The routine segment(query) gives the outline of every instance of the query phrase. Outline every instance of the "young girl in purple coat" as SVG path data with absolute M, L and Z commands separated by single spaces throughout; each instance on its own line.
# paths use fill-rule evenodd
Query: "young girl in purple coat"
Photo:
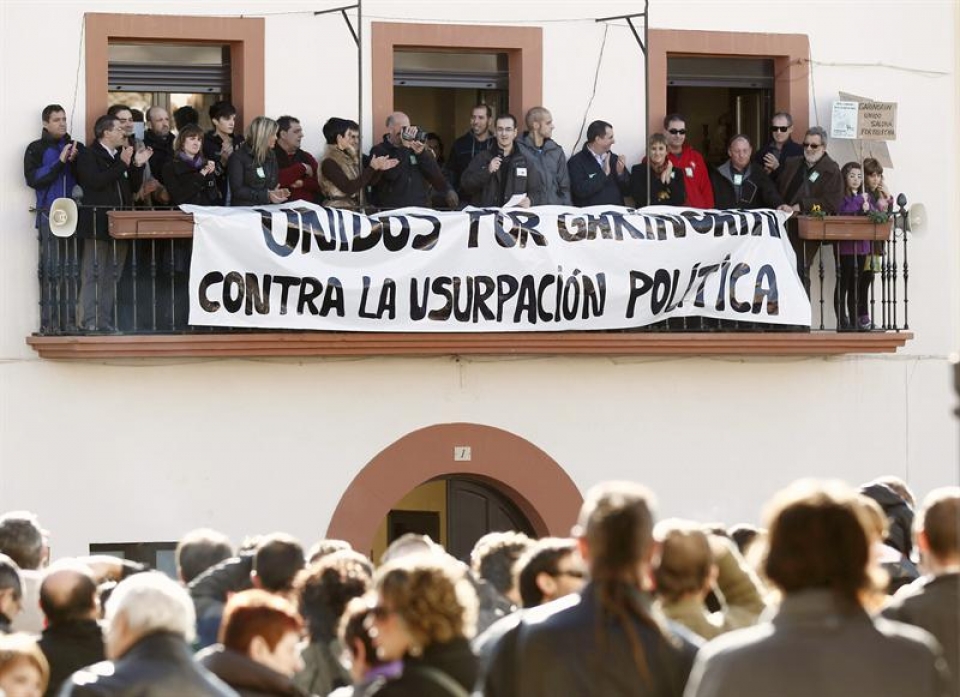
M 870 240 L 839 241 L 837 248 L 840 263 L 835 295 L 835 305 L 839 329 L 844 330 L 869 330 L 872 324 L 868 309 L 869 292 L 873 281 L 874 271 L 869 263 L 872 249 Z M 880 211 L 876 201 L 863 188 L 863 170 L 858 162 L 848 162 L 840 169 L 845 188 L 845 194 L 838 211 L 840 215 L 865 215 L 871 211 Z

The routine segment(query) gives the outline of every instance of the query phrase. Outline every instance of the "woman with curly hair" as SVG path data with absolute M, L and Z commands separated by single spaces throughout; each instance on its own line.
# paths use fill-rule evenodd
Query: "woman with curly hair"
M 9 697 L 41 697 L 46 689 L 49 676 L 49 668 L 47 660 L 32 637 L 26 634 L 11 634 L 6 636 L 0 635 L 0 694 Z
M 470 648 L 468 639 L 474 632 L 477 604 L 476 595 L 467 577 L 466 568 L 449 557 L 415 555 L 390 562 L 379 569 L 373 582 L 378 596 L 372 614 L 371 635 L 376 646 L 378 658 L 384 661 L 403 660 L 403 671 L 400 677 L 386 682 L 374 693 L 379 697 L 447 697 L 468 692 L 473 688 L 477 677 L 477 661 Z
M 310 642 L 301 654 L 305 666 L 295 677 L 295 683 L 310 694 L 325 695 L 336 688 L 350 684 L 350 674 L 339 660 L 344 648 L 337 637 L 337 629 L 348 602 L 365 594 L 371 586 L 372 564 L 361 554 L 351 550 L 343 550 L 325 556 L 301 571 L 295 584 L 300 598 L 300 610 L 307 624 Z

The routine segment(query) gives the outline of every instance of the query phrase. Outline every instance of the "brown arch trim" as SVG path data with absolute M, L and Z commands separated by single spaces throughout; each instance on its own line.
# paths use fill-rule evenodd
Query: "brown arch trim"
M 245 124 L 254 117 L 264 112 L 265 96 L 265 20 L 261 18 L 241 18 L 163 15 L 87 13 L 85 17 L 85 48 L 86 124 L 88 142 L 92 142 L 92 132 L 96 118 L 106 112 L 108 95 L 108 46 L 111 41 L 197 43 L 229 44 L 231 52 L 231 70 L 232 100 L 238 111 L 238 124 Z
M 509 56 L 509 81 L 508 98 L 510 110 L 521 120 L 526 111 L 542 103 L 543 41 L 542 28 L 459 24 L 431 24 L 371 22 L 372 142 L 377 144 L 383 135 L 386 117 L 393 111 L 394 79 L 394 50 L 398 48 L 414 48 L 420 50 L 441 50 L 455 49 L 460 52 L 483 51 L 506 52 Z
M 495 427 L 465 423 L 452 423 L 431 426 L 410 433 L 386 448 L 370 461 L 351 482 L 335 510 L 327 531 L 327 537 L 347 540 L 358 550 L 370 550 L 378 525 L 394 504 L 408 492 L 428 480 L 445 475 L 470 475 L 492 486 L 515 503 L 526 516 L 538 535 L 568 536 L 583 500 L 579 490 L 563 469 L 541 449 L 519 436 Z M 473 459 L 467 462 L 454 461 L 454 448 L 470 446 Z
M 774 112 L 785 111 L 790 113 L 795 121 L 794 138 L 801 137 L 809 125 L 809 39 L 807 35 L 762 33 L 650 29 L 649 34 L 650 87 L 649 133 L 661 132 L 667 104 L 667 55 L 695 55 L 766 58 L 774 59 L 775 84 L 774 89 Z

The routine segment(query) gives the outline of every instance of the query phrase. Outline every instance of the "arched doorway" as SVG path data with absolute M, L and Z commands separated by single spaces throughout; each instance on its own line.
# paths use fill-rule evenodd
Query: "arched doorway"
M 568 535 L 582 502 L 581 494 L 566 472 L 546 453 L 521 437 L 501 429 L 477 424 L 455 423 L 430 426 L 410 433 L 384 449 L 359 472 L 342 496 L 328 527 L 327 537 L 348 540 L 357 550 L 371 552 L 378 527 L 398 501 L 422 484 L 445 477 L 457 477 L 492 488 L 523 515 L 535 535 Z M 458 508 L 468 499 L 462 498 L 454 505 Z

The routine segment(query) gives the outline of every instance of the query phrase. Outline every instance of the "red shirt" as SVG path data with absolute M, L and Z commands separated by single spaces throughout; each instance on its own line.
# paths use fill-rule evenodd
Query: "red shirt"
M 277 145 L 275 149 L 278 163 L 278 179 L 280 187 L 289 189 L 291 194 L 289 200 L 304 200 L 319 204 L 322 198 L 318 179 L 319 165 L 314 157 L 302 149 L 298 149 L 291 157 Z M 292 184 L 298 181 L 302 181 L 302 187 L 292 188 Z M 307 177 L 305 164 L 311 168 L 311 175 Z
M 714 198 L 708 170 L 704 160 L 701 154 L 685 143 L 679 155 L 668 152 L 668 157 L 678 172 L 683 174 L 686 193 L 685 205 L 690 207 L 707 209 L 714 208 Z

